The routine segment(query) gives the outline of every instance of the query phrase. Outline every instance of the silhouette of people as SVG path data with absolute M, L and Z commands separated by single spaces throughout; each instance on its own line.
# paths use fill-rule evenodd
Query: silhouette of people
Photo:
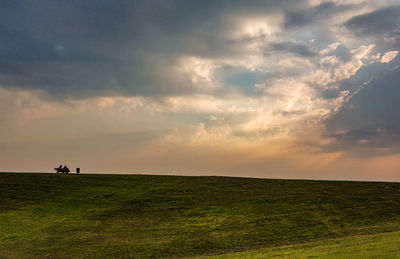
M 69 173 L 70 172 L 69 168 L 65 165 L 63 168 L 63 173 Z
M 55 173 L 63 173 L 61 174 L 65 173 L 67 174 L 71 172 L 69 168 L 68 169 L 67 165 L 64 165 L 64 168 L 61 164 L 60 166 L 53 169 L 57 172 Z M 80 168 L 77 168 L 77 174 L 81 173 L 80 172 Z

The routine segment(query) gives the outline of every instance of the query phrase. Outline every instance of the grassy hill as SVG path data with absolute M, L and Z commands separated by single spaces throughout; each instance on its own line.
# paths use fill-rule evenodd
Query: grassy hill
M 370 234 L 400 231 L 400 183 L 279 180 L 215 177 L 194 177 L 127 175 L 73 175 L 0 173 L 0 258 L 42 257 L 77 257 L 170 258 L 223 254 L 265 248 L 258 253 L 269 253 L 273 247 L 284 246 L 292 252 L 298 248 L 289 245 L 310 242 L 316 246 L 331 239 Z M 388 240 L 399 240 L 389 235 Z
M 282 246 L 265 248 L 261 249 L 235 253 L 230 253 L 217 256 L 212 256 L 213 259 L 261 259 L 284 258 L 302 259 L 303 258 L 342 258 L 375 258 L 400 258 L 400 232 L 387 232 L 387 233 L 358 236 L 352 236 L 341 238 L 323 240 L 293 245 Z M 211 257 L 205 256 L 203 257 L 197 257 L 194 259 L 208 259 Z

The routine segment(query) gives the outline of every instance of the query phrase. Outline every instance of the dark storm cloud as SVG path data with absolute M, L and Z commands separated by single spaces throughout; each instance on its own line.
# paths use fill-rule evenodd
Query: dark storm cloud
M 393 127 L 400 126 L 400 116 L 398 116 L 398 111 L 400 111 L 400 104 L 399 100 L 400 94 L 400 69 L 396 68 L 373 79 L 361 89 L 357 92 L 354 95 L 341 109 L 338 113 L 333 116 L 327 123 L 328 127 L 332 130 L 347 130 L 366 127 L 372 125 L 382 125 L 385 127 Z
M 273 43 L 269 46 L 266 48 L 266 52 L 265 54 L 267 55 L 274 52 L 279 52 L 290 53 L 298 55 L 304 57 L 312 57 L 316 55 L 317 55 L 310 47 L 304 44 L 292 42 L 284 42 L 280 43 Z
M 368 157 L 383 156 L 393 154 L 400 154 L 400 147 L 398 144 L 400 140 L 400 127 L 386 127 L 377 125 L 367 127 L 354 129 L 338 133 L 331 134 L 326 136 L 327 137 L 335 140 L 332 144 L 321 146 L 322 152 L 332 152 L 345 151 L 353 157 Z
M 305 26 L 316 23 L 316 22 L 326 20 L 333 16 L 334 14 L 339 13 L 350 10 L 360 5 L 338 5 L 333 2 L 326 2 L 314 7 L 286 13 L 285 20 L 285 27 L 289 29 L 298 27 Z
M 400 70 L 398 65 L 391 69 L 389 64 L 372 64 L 362 69 L 352 78 L 344 82 L 341 87 L 344 89 L 351 89 L 350 96 L 353 95 L 343 107 L 339 111 L 326 121 L 327 130 L 329 133 L 328 137 L 336 139 L 336 142 L 323 148 L 328 151 L 348 150 L 358 148 L 367 149 L 384 149 L 389 153 L 400 153 L 400 147 L 400 118 L 397 113 L 400 111 L 400 102 L 398 101 L 400 97 Z M 373 152 L 369 151 L 362 152 L 358 149 L 353 155 L 362 156 L 377 155 Z M 369 81 L 361 87 L 359 83 L 367 79 L 367 77 L 371 77 Z M 392 66 L 400 63 L 399 56 L 393 62 Z
M 345 46 L 342 44 L 340 44 L 335 50 L 331 51 L 330 55 L 333 55 L 340 59 L 341 61 L 346 62 L 351 60 L 352 56 L 349 49 Z
M 380 137 L 391 136 L 400 136 L 400 128 L 396 128 L 394 127 L 390 128 L 386 128 L 378 126 L 370 126 L 365 128 L 353 129 L 345 132 L 332 134 L 333 135 L 329 135 L 329 137 L 333 137 L 342 142 L 350 142 L 354 144 L 355 142 L 359 142 L 363 140 L 372 140 Z
M 237 44 L 229 44 L 227 34 L 234 29 L 229 18 L 269 13 L 302 5 L 304 1 L 263 1 L 259 0 L 249 1 L 164 1 L 160 0 L 148 1 L 110 1 L 100 0 L 76 1 L 41 0 L 33 1 L 17 1 L 5 0 L 0 2 L 0 86 L 31 89 L 42 89 L 53 95 L 61 97 L 86 97 L 100 95 L 168 95 L 192 93 L 205 91 L 201 86 L 194 86 L 189 75 L 175 73 L 171 70 L 181 56 L 198 56 L 208 58 L 215 58 L 239 55 L 242 50 Z
M 190 91 L 181 86 L 191 83 L 189 78 L 171 78 L 165 70 L 170 63 L 170 57 L 161 56 L 156 58 L 146 53 L 146 48 L 157 53 L 162 46 L 167 48 L 168 38 L 160 36 L 159 30 L 168 35 L 174 30 L 181 31 L 186 28 L 178 22 L 179 18 L 174 20 L 176 23 L 168 25 L 168 19 L 159 14 L 162 2 L 154 8 L 144 2 L 136 1 L 67 1 L 26 1 L 19 4 L 9 1 L 4 1 L 0 20 L 2 25 L 0 31 L 3 39 L 0 51 L 2 77 L 1 84 L 7 86 L 35 89 L 42 89 L 54 95 L 62 97 L 78 95 L 84 97 L 91 95 L 117 93 L 147 95 L 161 94 Z M 153 24 L 159 25 L 156 29 L 148 30 Z M 158 81 L 163 81 L 164 85 L 160 86 Z M 152 18 L 144 20 L 145 15 Z M 156 38 L 163 41 L 162 45 Z
M 357 34 L 362 35 L 371 35 L 376 36 L 383 35 L 389 33 L 391 34 L 394 33 L 398 35 L 400 32 L 399 28 L 400 24 L 400 6 L 391 6 L 372 12 L 354 17 L 345 22 L 344 25 L 351 30 Z
M 323 90 L 318 94 L 323 98 L 326 99 L 338 98 L 340 95 L 340 90 L 335 88 L 331 89 L 327 89 Z

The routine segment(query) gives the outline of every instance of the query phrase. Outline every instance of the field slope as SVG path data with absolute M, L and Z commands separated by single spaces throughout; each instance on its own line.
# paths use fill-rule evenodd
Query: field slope
M 371 239 L 378 233 L 400 231 L 400 183 L 342 182 L 252 179 L 241 178 L 213 177 L 146 176 L 142 175 L 73 175 L 0 173 L 0 258 L 49 257 L 75 257 L 100 258 L 107 257 L 140 258 L 174 258 L 224 254 L 265 248 L 256 253 L 269 253 L 270 249 L 297 249 L 286 246 L 308 242 L 317 246 L 332 239 L 345 240 L 348 236 L 371 235 Z M 388 233 L 382 235 L 397 235 L 399 233 Z M 397 240 L 390 236 L 388 240 Z
M 207 256 L 192 258 L 195 259 L 264 259 L 287 258 L 299 259 L 306 258 L 327 258 L 331 259 L 344 258 L 354 259 L 363 258 L 400 258 L 400 232 L 389 232 L 385 233 L 359 236 L 352 236 L 341 238 L 323 240 L 299 244 L 265 248 L 257 250 L 252 250 L 244 252 L 230 253 L 217 256 Z

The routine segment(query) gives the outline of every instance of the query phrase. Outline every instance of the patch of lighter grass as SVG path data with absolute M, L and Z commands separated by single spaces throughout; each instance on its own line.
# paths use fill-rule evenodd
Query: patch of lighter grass
M 312 242 L 301 244 L 268 248 L 243 252 L 225 254 L 220 255 L 197 257 L 192 258 L 201 259 L 248 259 L 289 258 L 373 258 L 400 258 L 400 231 L 396 232 L 392 232 L 371 235 L 353 236 L 349 237 Z

